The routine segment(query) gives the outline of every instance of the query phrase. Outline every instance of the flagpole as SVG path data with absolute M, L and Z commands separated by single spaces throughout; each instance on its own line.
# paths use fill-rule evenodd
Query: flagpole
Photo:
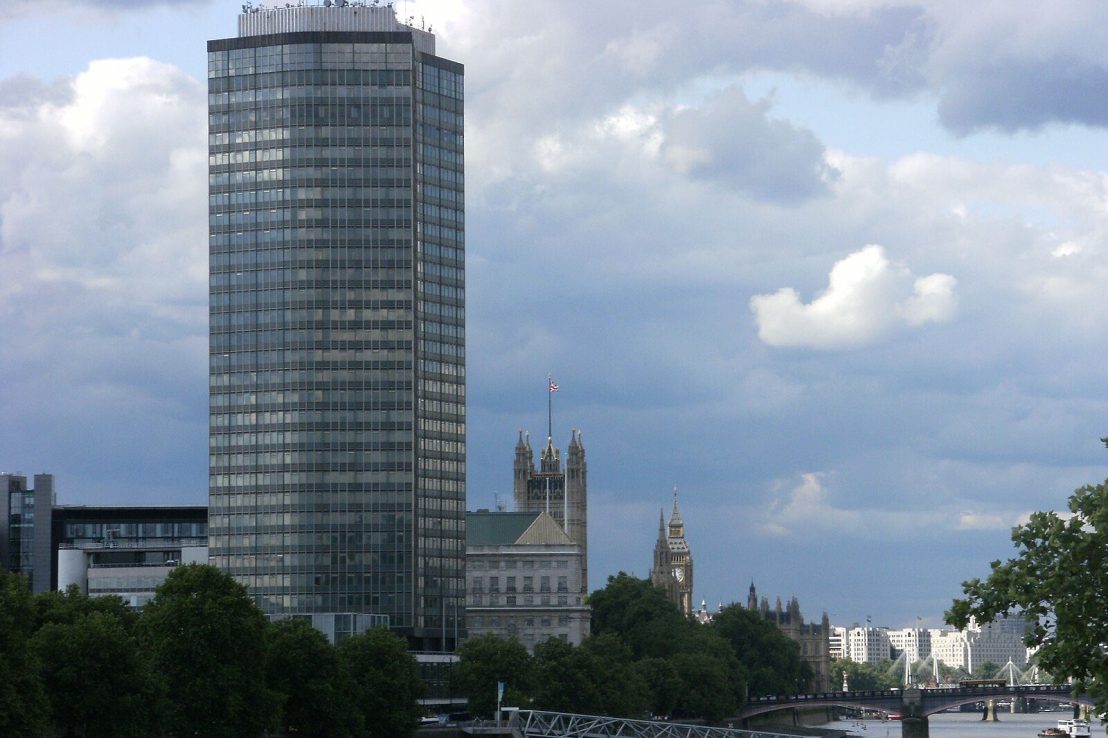
M 552 375 L 548 372 L 548 384 L 547 388 L 548 402 L 548 439 L 552 439 L 552 397 L 553 393 L 552 386 Z

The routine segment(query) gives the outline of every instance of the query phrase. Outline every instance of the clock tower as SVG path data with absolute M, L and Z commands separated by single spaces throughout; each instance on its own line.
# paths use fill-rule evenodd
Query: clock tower
M 668 525 L 665 523 L 664 512 L 660 512 L 658 538 L 655 546 L 653 566 L 651 573 L 651 582 L 662 588 L 686 616 L 691 616 L 693 609 L 693 559 L 685 537 L 684 525 L 678 509 L 677 490 L 675 486 L 672 512 Z

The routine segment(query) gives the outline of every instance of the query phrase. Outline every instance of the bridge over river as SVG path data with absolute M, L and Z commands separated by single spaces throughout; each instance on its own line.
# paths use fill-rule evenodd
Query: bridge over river
M 1070 685 L 1018 685 L 1014 686 L 981 686 L 944 689 L 862 690 L 773 697 L 754 698 L 747 703 L 734 723 L 741 724 L 753 717 L 779 711 L 818 707 L 845 707 L 881 712 L 900 717 L 903 738 L 928 738 L 928 716 L 961 705 L 1005 699 L 1068 702 L 1091 706 L 1093 701 L 1085 695 L 1074 696 Z M 650 721 L 527 710 L 522 710 L 512 716 L 511 733 L 518 738 L 613 738 L 617 736 L 631 738 L 786 738 L 793 735 L 785 728 L 750 730 L 737 728 L 690 725 L 661 721 Z
M 1019 702 L 1030 700 L 1075 703 L 1092 707 L 1093 701 L 1085 695 L 1074 696 L 1071 685 L 1044 685 L 982 686 L 962 686 L 953 688 L 874 690 L 860 690 L 799 695 L 752 698 L 743 708 L 740 718 L 746 720 L 757 715 L 802 707 L 848 707 L 885 713 L 901 718 L 903 738 L 924 738 L 928 737 L 927 716 L 952 708 L 980 702 L 993 703 L 998 700 L 1007 699 Z

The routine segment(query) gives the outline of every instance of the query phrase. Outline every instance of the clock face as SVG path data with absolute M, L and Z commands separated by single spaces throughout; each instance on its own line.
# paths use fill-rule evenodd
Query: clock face
M 685 576 L 683 567 L 675 567 L 673 570 L 673 575 L 679 582 L 683 582 Z

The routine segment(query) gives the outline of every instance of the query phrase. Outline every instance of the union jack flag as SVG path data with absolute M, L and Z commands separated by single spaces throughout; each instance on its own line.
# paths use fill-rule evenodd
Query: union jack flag
M 553 381 L 552 379 L 548 379 L 549 385 L 549 390 L 551 393 L 558 392 L 559 388 L 558 384 Z

